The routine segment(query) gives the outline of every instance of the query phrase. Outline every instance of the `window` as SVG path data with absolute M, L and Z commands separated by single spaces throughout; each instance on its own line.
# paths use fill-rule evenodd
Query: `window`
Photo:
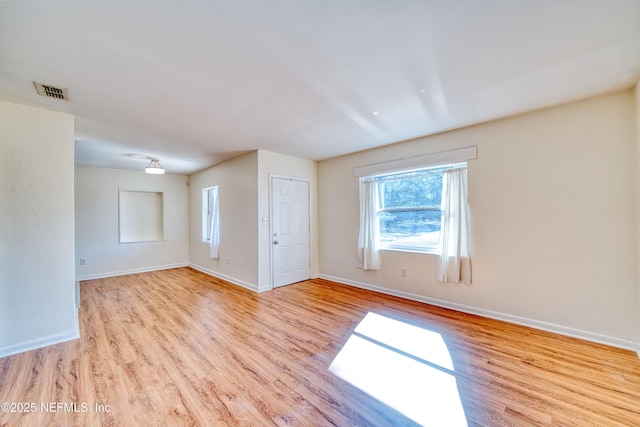
M 364 270 L 377 270 L 381 268 L 380 248 L 416 251 L 438 254 L 438 261 L 436 279 L 442 282 L 471 283 L 469 244 L 469 217 L 467 171 L 467 161 L 477 158 L 477 146 L 471 146 L 462 148 L 354 168 L 354 176 L 359 178 L 359 193 L 360 215 L 355 266 Z
M 380 248 L 387 249 L 427 252 L 437 252 L 439 243 L 441 224 L 441 208 L 443 177 L 443 172 L 454 167 L 459 167 L 467 165 L 463 164 L 448 165 L 370 177 L 376 183 L 378 198 L 377 218 L 379 222 L 380 236 Z
M 214 223 L 213 218 L 214 220 L 215 206 L 217 197 L 218 187 L 213 187 L 202 189 L 202 242 L 211 242 L 212 228 Z

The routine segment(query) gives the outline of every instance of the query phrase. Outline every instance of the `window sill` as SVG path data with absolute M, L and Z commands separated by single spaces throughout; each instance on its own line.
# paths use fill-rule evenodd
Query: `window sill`
M 427 249 L 423 250 L 406 248 L 393 248 L 388 247 L 384 248 L 381 248 L 382 251 L 399 252 L 404 252 L 420 254 L 434 255 L 438 255 L 438 253 L 437 249 Z

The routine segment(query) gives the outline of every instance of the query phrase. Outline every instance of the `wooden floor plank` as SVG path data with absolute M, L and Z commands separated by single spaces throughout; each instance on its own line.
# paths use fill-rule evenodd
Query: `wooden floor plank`
M 82 282 L 79 340 L 0 359 L 0 401 L 37 405 L 31 413 L 0 412 L 0 425 L 37 426 L 143 426 L 368 425 L 452 425 L 454 418 L 429 421 L 381 402 L 386 392 L 401 394 L 402 390 L 371 391 L 374 397 L 330 371 L 330 367 L 354 337 L 375 347 L 378 353 L 418 361 L 425 370 L 433 369 L 455 382 L 456 398 L 463 411 L 462 426 L 520 426 L 573 425 L 640 426 L 640 360 L 631 352 L 346 286 L 320 279 L 311 280 L 257 294 L 188 268 L 182 268 Z M 426 330 L 441 337 L 453 364 L 447 368 L 355 331 L 369 312 Z M 365 380 L 372 382 L 398 366 L 375 366 Z M 363 365 L 375 359 L 375 354 L 363 354 L 360 359 Z

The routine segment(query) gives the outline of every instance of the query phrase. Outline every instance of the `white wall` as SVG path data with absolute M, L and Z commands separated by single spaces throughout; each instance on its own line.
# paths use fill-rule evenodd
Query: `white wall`
M 618 93 L 320 162 L 318 166 L 319 210 L 319 258 L 321 275 L 341 281 L 470 311 L 628 347 L 640 341 L 638 322 L 639 305 L 636 272 L 635 163 L 634 102 L 632 91 Z M 473 285 L 441 284 L 435 281 L 435 256 L 424 254 L 382 251 L 383 269 L 378 271 L 365 271 L 355 268 L 354 257 L 358 226 L 358 181 L 353 176 L 353 167 L 457 148 L 478 145 L 478 159 L 468 163 L 473 275 Z M 407 278 L 400 277 L 400 269 L 407 269 Z
M 262 220 L 269 217 L 269 174 L 291 176 L 309 179 L 311 191 L 311 275 L 316 278 L 318 272 L 317 249 L 317 217 L 315 208 L 317 197 L 316 174 L 316 162 L 260 150 L 249 153 L 192 175 L 190 181 L 190 264 L 195 268 L 255 291 L 263 291 L 271 288 L 270 253 L 271 248 L 268 219 L 265 225 Z M 202 189 L 213 186 L 219 186 L 220 214 L 220 233 L 219 260 L 214 260 L 209 257 L 208 243 L 202 241 Z
M 77 311 L 75 304 L 74 241 L 74 195 L 73 160 L 74 118 L 69 115 L 0 101 L 0 195 L 0 357 L 64 341 L 78 337 Z
M 316 162 L 261 150 L 258 153 L 258 186 L 259 200 L 258 204 L 259 234 L 258 248 L 259 252 L 259 273 L 258 282 L 260 291 L 272 288 L 270 255 L 271 247 L 270 227 L 268 221 L 265 225 L 262 220 L 270 217 L 270 174 L 309 179 L 310 183 L 310 216 L 311 234 L 310 238 L 311 276 L 316 278 L 318 274 L 318 267 L 317 238 L 318 234 L 317 219 L 317 179 Z
M 189 230 L 190 263 L 193 267 L 231 282 L 257 291 L 258 287 L 258 165 L 258 152 L 251 152 L 190 176 L 189 197 Z M 214 186 L 219 186 L 220 230 L 219 260 L 210 259 L 208 242 L 202 242 L 202 189 Z
M 142 171 L 134 171 L 82 166 L 76 166 L 75 171 L 76 256 L 75 260 L 77 281 L 187 265 L 189 257 L 188 228 L 188 189 L 186 176 L 173 174 L 155 175 L 147 174 Z M 164 241 L 135 243 L 119 243 L 118 224 L 118 189 L 159 192 L 164 193 Z M 80 265 L 80 258 L 86 259 L 86 265 Z

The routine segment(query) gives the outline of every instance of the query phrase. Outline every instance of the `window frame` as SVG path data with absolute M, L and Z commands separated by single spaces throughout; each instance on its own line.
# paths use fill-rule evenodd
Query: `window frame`
M 383 240 L 383 227 L 381 213 L 406 212 L 415 212 L 419 211 L 430 212 L 440 212 L 440 218 L 442 206 L 403 206 L 385 207 L 384 192 L 378 187 L 378 206 L 376 212 L 379 230 L 378 243 L 380 250 L 433 254 L 438 254 L 441 227 L 438 229 L 437 244 L 428 246 L 415 246 L 404 244 L 396 244 Z M 364 178 L 375 181 L 378 186 L 386 181 L 403 179 L 401 175 L 407 175 L 406 179 L 413 178 L 425 174 L 442 175 L 448 170 L 463 167 L 467 168 L 467 161 L 462 162 L 449 163 L 397 171 L 368 176 Z M 410 234 L 411 237 L 417 234 Z
M 209 216 L 214 214 L 213 212 L 209 212 L 210 202 L 211 195 L 213 190 L 218 188 L 218 186 L 210 186 L 212 187 L 203 188 L 202 191 L 202 241 L 209 244 L 211 240 L 210 236 L 209 222 Z

